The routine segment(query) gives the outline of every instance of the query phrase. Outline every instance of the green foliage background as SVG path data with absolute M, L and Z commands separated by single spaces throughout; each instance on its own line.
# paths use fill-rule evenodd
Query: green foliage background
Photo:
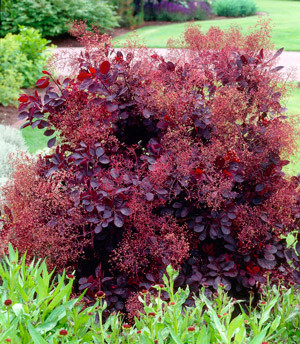
M 19 32 L 19 25 L 24 25 L 38 29 L 45 36 L 53 37 L 68 32 L 68 23 L 73 20 L 86 20 L 88 25 L 94 24 L 99 25 L 102 31 L 118 26 L 118 18 L 111 3 L 106 0 L 17 0 L 6 0 L 2 5 L 2 23 L 0 29 L 0 36 L 5 36 L 8 32 L 15 33 Z
M 0 40 L 0 104 L 7 105 L 16 103 L 16 99 L 18 98 L 20 92 L 20 88 L 28 88 L 34 85 L 42 70 L 50 53 L 46 46 L 48 42 L 46 39 L 42 38 L 40 33 L 36 29 L 21 27 L 19 27 L 20 33 L 16 35 L 10 33 Z

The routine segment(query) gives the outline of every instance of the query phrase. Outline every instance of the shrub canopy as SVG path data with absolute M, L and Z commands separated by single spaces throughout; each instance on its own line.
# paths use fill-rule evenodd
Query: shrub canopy
M 281 101 L 286 91 L 275 62 L 282 51 L 271 52 L 267 24 L 262 23 L 245 36 L 235 27 L 225 32 L 213 27 L 204 35 L 197 26 L 189 26 L 180 42 L 170 42 L 170 49 L 165 57 L 131 41 L 123 52 L 114 49 L 108 36 L 86 32 L 82 24 L 76 24 L 73 30 L 86 45 L 86 51 L 72 63 L 76 77 L 56 81 L 48 71 L 36 84 L 46 90 L 45 98 L 20 97 L 20 116 L 26 120 L 25 126 L 47 128 L 45 135 L 55 135 L 60 139 L 52 154 L 40 158 L 33 169 L 20 166 L 6 189 L 7 199 L 2 242 L 10 241 L 21 251 L 31 248 L 27 254 L 44 256 L 46 244 L 49 259 L 60 266 L 70 266 L 75 263 L 79 276 L 79 289 L 88 288 L 88 297 L 93 298 L 99 289 L 104 290 L 110 310 L 125 310 L 125 300 L 130 296 L 130 311 L 134 303 L 138 304 L 136 292 L 160 281 L 168 263 L 181 271 L 175 285 L 188 285 L 194 293 L 204 284 L 216 289 L 221 282 L 236 294 L 256 289 L 266 281 L 266 276 L 270 273 L 271 283 L 281 280 L 299 282 L 299 244 L 288 249 L 284 236 L 299 229 L 299 177 L 286 178 L 282 170 L 295 146 L 295 131 L 285 115 Z M 61 255 L 52 255 L 56 248 L 55 239 L 64 252 L 83 250 L 83 256 Z M 43 239 L 53 230 L 57 234 L 50 243 Z M 28 231 L 29 219 L 35 223 L 35 232 Z M 180 43 L 185 48 L 180 51 L 172 49 Z M 49 146 L 55 145 L 55 138 L 50 138 Z M 21 189 L 22 181 L 31 178 Z

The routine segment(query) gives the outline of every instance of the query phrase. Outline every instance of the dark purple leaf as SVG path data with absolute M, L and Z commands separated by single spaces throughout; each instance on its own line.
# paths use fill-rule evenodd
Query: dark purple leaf
M 108 157 L 109 156 L 102 156 L 99 158 L 99 162 L 103 164 L 108 164 L 110 161 Z
M 94 230 L 95 234 L 97 234 L 101 233 L 102 229 L 102 227 L 99 223 L 95 228 Z
M 19 112 L 18 119 L 19 120 L 23 120 L 28 118 L 29 114 L 28 112 L 24 111 L 20 113 Z
M 114 103 L 107 103 L 107 111 L 109 112 L 113 112 L 117 110 L 118 110 L 118 105 Z
M 203 225 L 198 225 L 200 224 L 194 226 L 194 231 L 198 233 L 200 233 L 204 230 L 205 226 Z
M 278 66 L 270 70 L 270 72 L 275 72 L 279 71 L 285 67 L 283 66 Z
M 284 50 L 284 48 L 280 48 L 282 49 L 277 50 L 273 57 L 271 58 L 274 59 L 280 56 Z
M 114 168 L 113 167 L 110 171 L 110 175 L 111 175 L 113 179 L 117 179 L 119 176 L 119 172 Z
M 44 135 L 47 136 L 52 136 L 54 134 L 55 130 L 49 129 L 47 130 L 45 130 Z
M 96 153 L 97 157 L 99 157 L 103 155 L 104 153 L 104 149 L 101 147 L 100 147 L 96 149 Z
M 154 278 L 153 274 L 149 273 L 146 273 L 146 279 L 152 282 L 155 282 L 155 278 Z
M 149 192 L 150 193 L 146 193 L 146 197 L 147 201 L 153 201 L 154 197 L 154 194 Z
M 132 213 L 131 209 L 127 208 L 128 207 L 124 207 L 120 209 L 120 212 L 125 216 L 130 216 Z
M 124 224 L 124 218 L 123 216 L 119 214 L 115 214 L 114 217 L 114 223 L 116 227 L 121 228 Z
M 48 148 L 51 148 L 55 145 L 56 141 L 56 137 L 54 137 L 50 139 L 47 144 Z
M 143 112 L 143 117 L 147 119 L 148 119 L 154 114 L 148 109 L 144 109 Z
M 276 260 L 271 261 L 267 260 L 264 258 L 258 258 L 257 260 L 259 265 L 261 265 L 259 266 L 265 269 L 271 270 L 272 269 L 276 266 Z

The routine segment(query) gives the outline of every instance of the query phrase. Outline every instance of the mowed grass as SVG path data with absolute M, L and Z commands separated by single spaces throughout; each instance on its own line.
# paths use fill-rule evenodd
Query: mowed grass
M 291 176 L 300 174 L 300 139 L 299 137 L 298 143 L 298 147 L 297 151 L 294 155 L 290 157 L 290 163 L 285 167 L 284 168 L 284 172 L 289 175 Z M 300 114 L 300 86 L 293 91 L 293 92 L 287 102 L 286 106 L 288 110 L 287 113 L 291 115 L 296 115 Z
M 22 134 L 25 140 L 27 146 L 30 153 L 34 153 L 47 147 L 47 143 L 49 139 L 50 138 L 43 135 L 43 130 L 40 130 L 37 128 L 32 129 L 31 127 L 27 127 L 23 129 L 22 130 Z
M 259 12 L 268 13 L 262 17 L 265 18 L 270 18 L 273 26 L 272 37 L 272 41 L 275 45 L 275 48 L 279 48 L 283 47 L 289 51 L 300 51 L 300 1 L 292 0 L 255 0 Z M 150 26 L 137 29 L 136 31 L 142 41 L 150 48 L 166 48 L 168 39 L 173 38 L 177 38 L 181 36 L 185 29 L 187 23 L 179 23 L 177 24 L 173 24 L 161 26 Z M 227 29 L 232 25 L 238 25 L 243 32 L 248 32 L 250 27 L 256 26 L 258 20 L 258 16 L 250 16 L 250 17 L 201 21 L 194 22 L 195 24 L 199 24 L 205 33 L 211 26 L 217 26 L 223 29 Z M 117 46 L 121 46 L 127 40 L 131 33 L 115 38 L 114 42 L 118 42 Z

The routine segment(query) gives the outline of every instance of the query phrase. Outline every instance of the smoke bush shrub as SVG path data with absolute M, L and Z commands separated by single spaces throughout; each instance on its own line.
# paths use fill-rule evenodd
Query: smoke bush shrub
M 266 275 L 270 274 L 272 284 L 279 280 L 300 282 L 299 268 L 299 177 L 286 178 L 282 170 L 295 146 L 295 133 L 292 122 L 286 119 L 281 102 L 286 91 L 286 84 L 282 80 L 275 60 L 282 51 L 271 53 L 267 23 L 263 22 L 245 36 L 235 27 L 225 32 L 213 27 L 204 35 L 198 27 L 190 26 L 180 41 L 171 42 L 167 56 L 163 57 L 134 42 L 128 43 L 126 53 L 114 49 L 109 37 L 86 32 L 83 24 L 77 23 L 73 30 L 87 46 L 79 58 L 72 61 L 74 69 L 79 68 L 76 78 L 56 81 L 47 70 L 36 86 L 47 89 L 44 98 L 21 96 L 19 110 L 26 126 L 46 128 L 45 136 L 57 135 L 60 139 L 53 153 L 40 158 L 38 168 L 33 169 L 29 161 L 20 166 L 14 176 L 14 183 L 6 188 L 5 232 L 1 233 L 3 242 L 7 242 L 6 233 L 10 234 L 10 241 L 21 235 L 14 243 L 17 249 L 31 247 L 35 242 L 26 238 L 27 232 L 35 231 L 34 237 L 51 238 L 53 244 L 46 246 L 50 255 L 55 254 L 54 263 L 64 266 L 69 263 L 57 254 L 55 239 L 63 250 L 72 249 L 76 254 L 78 241 L 85 240 L 84 255 L 77 260 L 79 290 L 88 289 L 87 297 L 93 299 L 98 289 L 105 292 L 108 309 L 125 311 L 127 300 L 131 300 L 127 307 L 133 312 L 133 304 L 138 305 L 137 293 L 160 281 L 168 263 L 181 270 L 175 286 L 189 285 L 191 292 L 197 292 L 203 284 L 214 290 L 222 282 L 226 289 L 241 295 L 266 283 Z M 294 246 L 287 248 L 284 236 L 293 231 L 298 232 Z M 43 249 L 30 251 L 43 257 Z M 55 138 L 50 138 L 48 146 L 55 146 Z M 180 51 L 171 48 L 179 45 L 185 48 Z M 51 78 L 56 87 L 49 84 Z
M 212 5 L 214 14 L 219 15 L 217 16 L 234 17 L 240 17 L 249 16 L 255 14 L 257 9 L 256 6 L 255 2 L 252 0 L 215 0 Z
M 0 245 L 1 251 L 5 251 L 9 241 L 15 246 L 19 248 L 19 253 L 24 254 L 27 250 L 27 259 L 31 260 L 35 257 L 42 257 L 47 259 L 48 266 L 51 268 L 56 267 L 59 271 L 65 267 L 71 268 L 72 264 L 77 260 L 81 253 L 85 242 L 81 237 L 78 229 L 84 222 L 79 209 L 74 207 L 68 196 L 64 191 L 65 187 L 62 183 L 60 178 L 48 180 L 43 178 L 39 173 L 40 165 L 40 161 L 35 158 L 28 155 L 23 155 L 15 159 L 12 177 L 2 189 L 5 200 L 5 204 L 3 210 L 5 214 L 2 220 L 1 236 L 2 240 Z

